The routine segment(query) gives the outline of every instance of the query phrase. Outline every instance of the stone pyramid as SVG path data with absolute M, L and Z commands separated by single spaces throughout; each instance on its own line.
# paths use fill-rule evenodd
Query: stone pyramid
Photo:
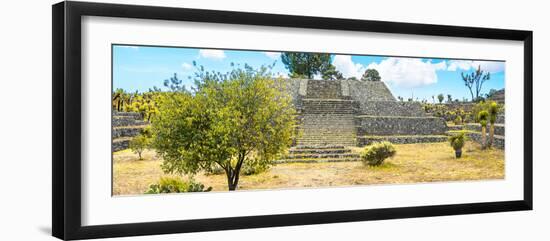
M 342 151 L 336 150 L 351 146 L 364 146 L 373 142 L 386 140 L 395 143 L 439 142 L 448 140 L 445 134 L 447 128 L 444 119 L 427 115 L 422 109 L 421 104 L 417 102 L 401 102 L 396 100 L 384 82 L 377 82 L 350 80 L 324 80 L 290 79 L 289 84 L 293 101 L 298 111 L 298 118 L 297 137 L 291 153 L 305 153 L 314 154 L 331 147 L 337 147 L 334 153 L 323 151 L 330 159 L 326 161 L 342 161 L 358 158 L 354 156 L 344 156 L 340 157 L 333 155 Z

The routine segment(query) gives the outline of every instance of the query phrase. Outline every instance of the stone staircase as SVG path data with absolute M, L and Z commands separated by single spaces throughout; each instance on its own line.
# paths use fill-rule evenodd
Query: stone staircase
M 442 142 L 447 141 L 447 126 L 443 119 L 427 115 L 420 104 L 415 102 L 406 103 L 396 101 L 387 86 L 382 82 L 370 82 L 347 80 L 300 80 L 300 87 L 297 93 L 298 122 L 297 137 L 287 157 L 279 162 L 318 162 L 341 161 L 354 161 L 359 160 L 359 155 L 346 147 L 355 146 L 364 146 L 374 142 L 385 141 L 402 144 L 429 142 Z
M 353 152 L 349 149 L 342 145 L 325 145 L 321 146 L 297 146 L 290 149 L 288 154 L 285 159 L 276 161 L 276 163 L 312 163 L 335 162 L 346 162 L 359 161 L 360 159 L 359 154 Z
M 357 108 L 354 104 L 354 101 L 348 96 L 343 95 L 342 91 L 341 82 L 337 81 L 315 80 L 309 80 L 307 84 L 307 94 L 302 100 L 302 109 L 299 128 L 299 136 L 296 141 L 298 146 L 355 146 L 356 131 L 354 118 Z
M 112 121 L 112 151 L 118 151 L 123 150 L 129 148 L 129 143 L 132 138 L 133 137 L 141 133 L 141 130 L 149 124 L 147 122 L 143 121 L 141 116 L 139 113 L 131 112 L 113 112 Z
M 298 136 L 296 139 L 296 146 L 290 149 L 288 156 L 279 162 L 299 162 L 303 163 L 312 162 L 328 162 L 355 161 L 359 160 L 359 155 L 346 148 L 346 146 L 356 146 L 356 134 L 355 117 L 358 107 L 355 101 L 350 98 L 349 94 L 346 94 L 348 90 L 343 88 L 340 81 L 313 80 L 307 80 L 307 91 L 301 100 L 301 107 L 298 131 Z

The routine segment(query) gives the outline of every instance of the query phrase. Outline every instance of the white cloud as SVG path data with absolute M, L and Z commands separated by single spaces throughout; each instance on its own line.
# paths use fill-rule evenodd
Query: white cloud
M 270 58 L 275 60 L 279 58 L 281 54 L 280 52 L 264 52 L 264 54 Z
M 445 61 L 433 64 L 430 60 L 426 61 L 416 58 L 392 58 L 394 57 L 383 60 L 379 63 L 372 63 L 366 68 L 371 69 L 376 69 L 380 74 L 382 81 L 402 87 L 418 87 L 433 84 L 438 82 L 436 71 L 439 70 L 443 70 L 447 69 L 447 65 Z
M 184 63 L 183 62 L 182 67 L 185 71 L 188 71 L 192 69 L 194 67 L 190 64 L 188 63 Z
M 335 55 L 332 63 L 338 71 L 340 71 L 344 76 L 345 77 L 349 78 L 350 77 L 355 77 L 359 79 L 360 79 L 365 70 L 366 70 L 364 66 L 358 63 L 354 63 L 349 55 Z
M 199 56 L 205 58 L 213 59 L 217 60 L 221 60 L 225 58 L 226 56 L 223 50 L 216 50 L 206 49 L 203 49 L 199 50 Z
M 504 71 L 505 66 L 504 62 L 484 61 L 461 60 L 451 60 L 447 69 L 447 70 L 451 71 L 462 70 L 467 71 L 477 69 L 479 65 L 480 66 L 482 70 L 488 71 L 492 73 L 500 72 Z

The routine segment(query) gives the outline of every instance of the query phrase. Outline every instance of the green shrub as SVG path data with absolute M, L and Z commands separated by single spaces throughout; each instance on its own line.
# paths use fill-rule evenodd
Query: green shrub
M 461 117 L 462 116 L 457 116 L 454 120 L 454 124 L 457 125 L 461 125 L 463 121 Z
M 386 159 L 394 156 L 396 152 L 394 145 L 389 142 L 385 141 L 371 144 L 366 147 L 361 154 L 362 162 L 366 165 L 372 166 L 376 166 L 381 165 L 384 161 Z
M 252 160 L 250 161 L 245 163 L 243 166 L 241 171 L 243 175 L 254 175 L 262 173 L 270 169 L 270 165 L 264 162 L 256 161 L 257 160 Z
M 459 132 L 450 136 L 448 140 L 449 140 L 451 146 L 455 151 L 460 150 L 464 147 L 466 139 L 466 137 L 465 133 L 461 131 L 462 132 Z
M 194 192 L 208 192 L 212 190 L 212 186 L 205 189 L 205 187 L 202 183 L 196 182 L 192 179 L 185 181 L 177 178 L 163 177 L 159 180 L 159 183 L 151 184 L 145 194 L 173 193 Z
M 129 146 L 131 150 L 139 156 L 139 160 L 142 160 L 142 152 L 150 146 L 151 142 L 151 138 L 150 138 L 143 134 L 140 134 L 136 136 L 129 142 Z

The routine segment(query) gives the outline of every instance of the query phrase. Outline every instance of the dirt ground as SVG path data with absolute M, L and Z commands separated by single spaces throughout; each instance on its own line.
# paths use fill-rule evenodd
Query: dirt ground
M 397 153 L 395 157 L 387 160 L 383 165 L 376 167 L 365 166 L 360 162 L 320 163 L 295 163 L 279 164 L 270 168 L 267 172 L 249 176 L 242 175 L 237 190 L 320 187 L 381 184 L 392 184 L 455 181 L 499 179 L 504 179 L 504 151 L 496 149 L 481 150 L 477 144 L 469 142 L 463 150 L 463 157 L 459 159 L 454 158 L 454 152 L 447 142 L 440 143 L 406 144 L 396 146 Z M 160 167 L 161 161 L 151 149 L 143 154 L 145 160 L 138 160 L 138 156 L 127 149 L 114 154 L 113 167 L 113 195 L 131 195 L 142 194 L 147 190 L 149 185 L 158 181 L 161 176 L 175 176 L 164 174 Z M 200 173 L 193 178 L 207 186 L 212 186 L 214 191 L 227 191 L 227 187 L 225 174 L 215 175 L 207 175 Z M 360 147 L 353 150 L 360 151 Z

